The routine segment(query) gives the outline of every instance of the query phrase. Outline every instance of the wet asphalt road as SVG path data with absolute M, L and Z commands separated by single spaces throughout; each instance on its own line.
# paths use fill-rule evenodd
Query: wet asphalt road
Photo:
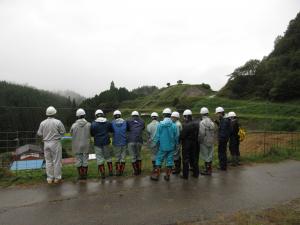
M 238 210 L 248 210 L 268 207 L 300 197 L 300 162 L 292 161 L 288 161 L 276 164 L 264 164 L 253 166 L 247 166 L 231 169 L 226 172 L 218 172 L 209 177 L 192 178 L 186 182 L 177 177 L 171 177 L 171 181 L 167 182 L 162 179 L 158 182 L 150 181 L 149 177 L 111 178 L 104 181 L 90 181 L 86 183 L 74 183 L 66 182 L 60 185 L 43 185 L 27 188 L 16 187 L 12 188 L 0 189 L 0 225 L 43 225 L 61 225 L 65 224 L 69 225 L 111 224 L 115 225 L 154 224 L 173 224 L 177 222 L 202 220 L 211 218 L 219 214 L 234 212 Z

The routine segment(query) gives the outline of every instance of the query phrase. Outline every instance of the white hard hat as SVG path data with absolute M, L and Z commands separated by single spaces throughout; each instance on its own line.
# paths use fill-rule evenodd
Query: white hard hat
M 57 111 L 53 106 L 49 106 L 46 110 L 46 115 L 48 116 L 52 116 L 56 114 L 57 112 Z
M 172 112 L 170 108 L 166 108 L 163 110 L 163 114 L 171 114 Z
M 113 116 L 117 115 L 121 115 L 121 112 L 119 110 L 115 110 L 113 113 Z
M 217 107 L 215 111 L 216 115 L 217 113 L 221 113 L 225 111 L 224 110 L 222 107 Z
M 236 117 L 236 113 L 234 112 L 229 112 L 227 116 L 230 117 Z
M 180 117 L 180 116 L 179 112 L 175 112 L 177 111 L 173 112 L 172 111 L 171 117 L 174 117 L 179 119 Z
M 154 112 L 152 114 L 151 112 L 151 117 L 158 117 L 158 113 Z
M 200 111 L 200 114 L 205 115 L 203 114 L 208 114 L 209 112 L 208 108 L 204 107 L 202 107 Z
M 139 116 L 139 112 L 137 111 L 133 111 L 131 114 L 131 116 Z
M 192 111 L 188 109 L 187 109 L 183 112 L 183 116 L 187 116 L 192 115 Z
M 86 115 L 85 110 L 81 108 L 79 108 L 76 112 L 76 116 L 78 117 Z
M 97 109 L 95 113 L 95 115 L 102 114 L 104 114 L 102 110 L 101 109 Z

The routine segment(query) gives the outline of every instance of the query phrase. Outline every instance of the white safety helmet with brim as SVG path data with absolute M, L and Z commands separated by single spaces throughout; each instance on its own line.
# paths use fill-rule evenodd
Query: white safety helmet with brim
M 203 115 L 210 113 L 209 112 L 208 108 L 204 107 L 203 106 L 200 110 L 200 114 Z
M 192 111 L 190 109 L 186 109 L 183 113 L 183 116 L 191 116 L 192 115 Z
M 133 111 L 131 114 L 131 116 L 139 116 L 139 112 L 137 111 Z
M 103 115 L 104 114 L 102 110 L 101 109 L 97 109 L 95 112 L 95 116 L 98 116 L 96 115 L 102 114 Z
M 158 113 L 154 112 L 152 112 L 151 115 L 151 117 L 158 117 Z
M 180 117 L 180 116 L 179 112 L 175 111 L 176 112 L 172 112 L 171 117 L 173 117 L 179 119 Z
M 56 114 L 57 112 L 57 111 L 53 106 L 49 106 L 46 110 L 46 116 L 52 116 Z
M 228 113 L 227 117 L 236 117 L 236 113 L 231 111 L 231 112 Z
M 172 112 L 170 108 L 165 108 L 162 113 L 165 114 L 170 114 L 170 116 Z
M 224 108 L 222 107 L 217 107 L 215 111 L 216 115 L 218 113 L 223 113 L 224 112 Z
M 84 109 L 80 108 L 76 111 L 76 117 L 78 117 L 86 115 L 86 113 Z
M 113 113 L 113 116 L 120 115 L 121 115 L 121 111 L 117 110 L 116 109 Z

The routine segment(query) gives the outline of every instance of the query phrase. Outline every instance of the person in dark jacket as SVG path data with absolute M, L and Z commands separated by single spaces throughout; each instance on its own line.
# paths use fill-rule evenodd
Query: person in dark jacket
M 227 144 L 229 139 L 230 127 L 230 123 L 229 119 L 225 117 L 225 112 L 223 108 L 221 107 L 217 107 L 216 109 L 216 113 L 220 119 L 215 121 L 218 126 L 218 151 L 219 165 L 219 169 L 225 171 L 227 170 Z
M 133 111 L 131 115 L 132 117 L 131 119 L 127 121 L 128 139 L 128 147 L 129 153 L 131 157 L 132 165 L 134 171 L 134 175 L 140 175 L 141 173 L 142 163 L 141 154 L 141 150 L 143 142 L 142 134 L 144 129 L 145 129 L 145 125 L 144 121 L 140 118 L 139 114 L 137 111 Z
M 102 110 L 99 109 L 95 111 L 96 120 L 92 122 L 91 127 L 91 136 L 94 137 L 94 146 L 98 168 L 98 170 L 100 174 L 102 179 L 105 179 L 105 168 L 104 164 L 106 160 L 108 162 L 107 163 L 109 171 L 109 175 L 112 176 L 113 174 L 112 158 L 111 153 L 109 149 L 110 139 L 109 132 L 113 131 L 112 130 L 111 124 L 104 116 L 104 114 Z
M 183 167 L 182 174 L 181 178 L 186 179 L 188 179 L 189 175 L 189 166 L 191 165 L 192 172 L 193 172 L 192 176 L 196 178 L 199 176 L 199 149 L 198 138 L 199 126 L 199 122 L 195 122 L 192 118 L 192 114 L 191 110 L 188 109 L 183 112 L 184 120 L 182 131 L 180 134 L 180 138 L 182 145 L 182 159 Z
M 115 164 L 116 170 L 116 175 L 118 176 L 122 176 L 125 168 L 125 163 L 127 147 L 127 139 L 126 135 L 127 129 L 127 124 L 125 120 L 121 118 L 121 111 L 117 110 L 113 112 L 114 119 L 112 122 L 113 142 L 115 158 L 116 158 L 116 166 Z
M 228 115 L 228 117 L 230 121 L 230 130 L 229 145 L 229 149 L 231 154 L 232 160 L 231 166 L 235 166 L 239 165 L 240 150 L 239 149 L 240 141 L 239 132 L 239 128 L 240 126 L 235 112 L 229 112 Z

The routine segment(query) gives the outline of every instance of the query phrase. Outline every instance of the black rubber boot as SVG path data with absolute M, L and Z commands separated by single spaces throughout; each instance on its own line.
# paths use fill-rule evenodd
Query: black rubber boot
M 138 175 L 141 175 L 142 171 L 142 161 L 141 160 L 137 160 L 137 167 Z
M 175 166 L 172 172 L 172 174 L 180 174 L 181 170 L 181 160 L 175 160 L 174 163 Z

